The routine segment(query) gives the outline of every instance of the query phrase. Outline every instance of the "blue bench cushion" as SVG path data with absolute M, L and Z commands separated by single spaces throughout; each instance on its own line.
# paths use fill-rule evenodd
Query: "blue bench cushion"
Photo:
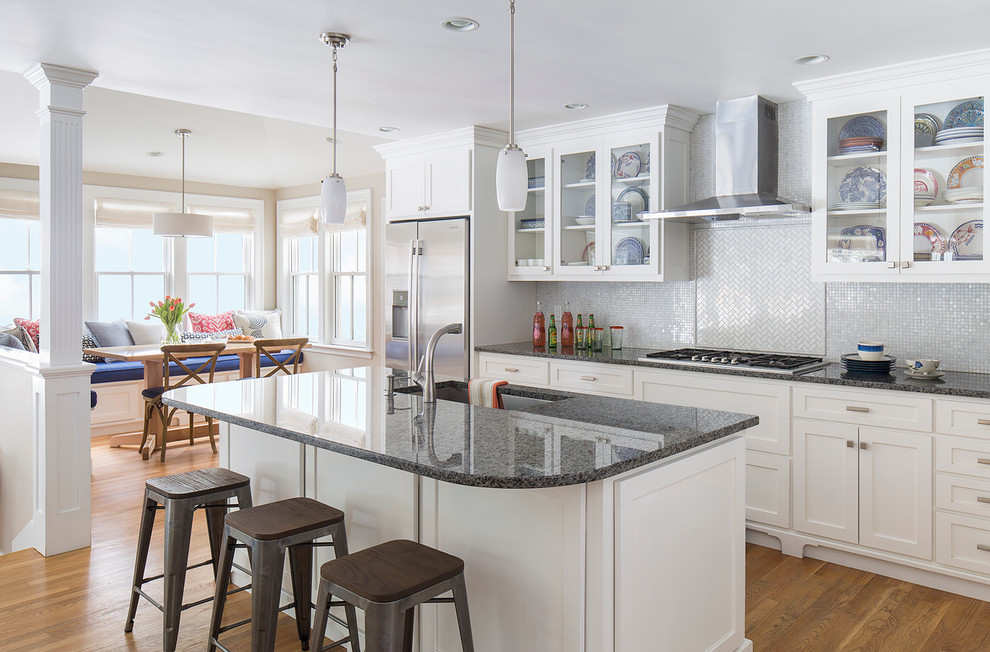
M 91 384 L 137 380 L 143 379 L 143 362 L 114 361 L 113 362 L 97 363 L 91 377 Z M 237 355 L 222 355 L 218 358 L 215 371 L 220 372 L 232 371 L 239 369 L 239 359 Z M 193 370 L 209 358 L 203 357 L 199 358 L 190 358 L 185 361 L 186 366 Z M 283 363 L 292 356 L 292 350 L 276 353 L 274 357 Z M 173 362 L 170 366 L 170 376 L 176 375 L 181 376 L 185 374 L 178 365 Z M 262 367 L 273 366 L 274 363 L 265 356 L 262 356 Z

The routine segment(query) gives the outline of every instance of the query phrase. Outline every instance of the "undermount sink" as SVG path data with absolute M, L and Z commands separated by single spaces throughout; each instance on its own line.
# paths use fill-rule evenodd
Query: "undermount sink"
M 548 403 L 566 398 L 562 396 L 558 398 L 548 399 L 517 395 L 514 388 L 501 387 L 499 391 L 504 410 L 518 410 Z M 469 404 L 469 395 L 466 383 L 454 381 L 447 381 L 436 384 L 436 396 L 438 400 L 443 400 L 465 404 Z M 411 394 L 422 394 L 422 388 L 417 385 L 407 387 L 395 388 L 396 393 Z

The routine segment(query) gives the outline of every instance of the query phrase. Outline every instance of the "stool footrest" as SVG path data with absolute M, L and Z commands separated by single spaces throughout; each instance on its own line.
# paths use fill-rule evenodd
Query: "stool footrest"
M 186 567 L 186 571 L 205 566 L 213 563 L 212 560 L 207 560 L 202 562 L 191 565 Z M 142 584 L 158 580 L 164 578 L 164 573 L 161 574 L 145 578 L 142 579 Z
M 326 647 L 322 647 L 317 650 L 317 652 L 332 652 L 336 648 L 346 643 L 351 643 L 351 636 L 346 637 L 332 642 L 328 645 Z
M 250 623 L 252 619 L 248 617 L 248 619 L 243 620 L 220 628 L 217 633 L 220 634 L 224 633 L 233 629 Z M 283 612 L 295 607 L 297 603 L 293 602 L 277 609 L 278 612 Z M 250 588 L 250 584 L 248 586 L 240 588 L 226 595 L 229 595 L 234 592 L 245 590 L 246 588 Z M 315 608 L 315 605 L 310 604 L 311 609 Z

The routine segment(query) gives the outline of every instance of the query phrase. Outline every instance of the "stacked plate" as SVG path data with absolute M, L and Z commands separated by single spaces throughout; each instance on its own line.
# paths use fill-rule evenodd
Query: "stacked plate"
M 838 143 L 840 154 L 868 152 L 875 152 L 883 150 L 884 139 L 877 137 L 849 137 L 851 138 L 840 139 Z
M 964 127 L 943 129 L 936 134 L 934 141 L 934 145 L 958 144 L 962 144 L 982 141 L 984 131 L 981 125 L 976 127 Z
M 962 144 L 983 141 L 984 111 L 984 104 L 982 99 L 964 101 L 956 106 L 948 113 L 944 122 L 944 128 L 936 133 L 934 141 L 935 145 L 950 144 Z
M 924 168 L 914 168 L 914 205 L 917 207 L 930 205 L 935 199 L 939 191 L 939 187 L 937 179 L 932 171 Z
M 874 361 L 863 360 L 858 354 L 845 354 L 841 356 L 841 361 L 844 368 L 847 373 L 876 375 L 885 375 L 889 374 L 893 365 L 896 360 L 894 356 L 885 355 L 880 360 Z
M 859 210 L 875 210 L 880 208 L 881 206 L 880 202 L 837 202 L 830 207 L 830 210 L 842 211 Z
M 948 189 L 944 191 L 943 196 L 948 203 L 978 203 L 983 201 L 983 187 L 965 187 L 961 188 Z
M 915 131 L 915 147 L 927 147 L 933 145 L 936 133 L 942 129 L 942 121 L 936 116 L 929 113 L 919 113 L 915 115 L 914 125 Z

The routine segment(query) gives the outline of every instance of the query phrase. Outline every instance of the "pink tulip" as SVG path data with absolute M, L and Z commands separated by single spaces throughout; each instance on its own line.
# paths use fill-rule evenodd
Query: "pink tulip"
M 149 316 L 147 316 L 143 319 L 147 320 L 150 320 L 150 314 Z
M 158 307 L 162 307 L 163 306 L 163 302 L 161 301 L 158 302 Z
M 195 307 L 195 303 L 190 303 L 192 304 L 189 304 L 188 308 L 190 308 Z
M 173 304 L 169 309 L 170 311 L 174 311 L 175 310 L 175 306 Z
M 155 307 L 155 303 L 152 301 L 150 301 L 149 304 L 151 307 Z

